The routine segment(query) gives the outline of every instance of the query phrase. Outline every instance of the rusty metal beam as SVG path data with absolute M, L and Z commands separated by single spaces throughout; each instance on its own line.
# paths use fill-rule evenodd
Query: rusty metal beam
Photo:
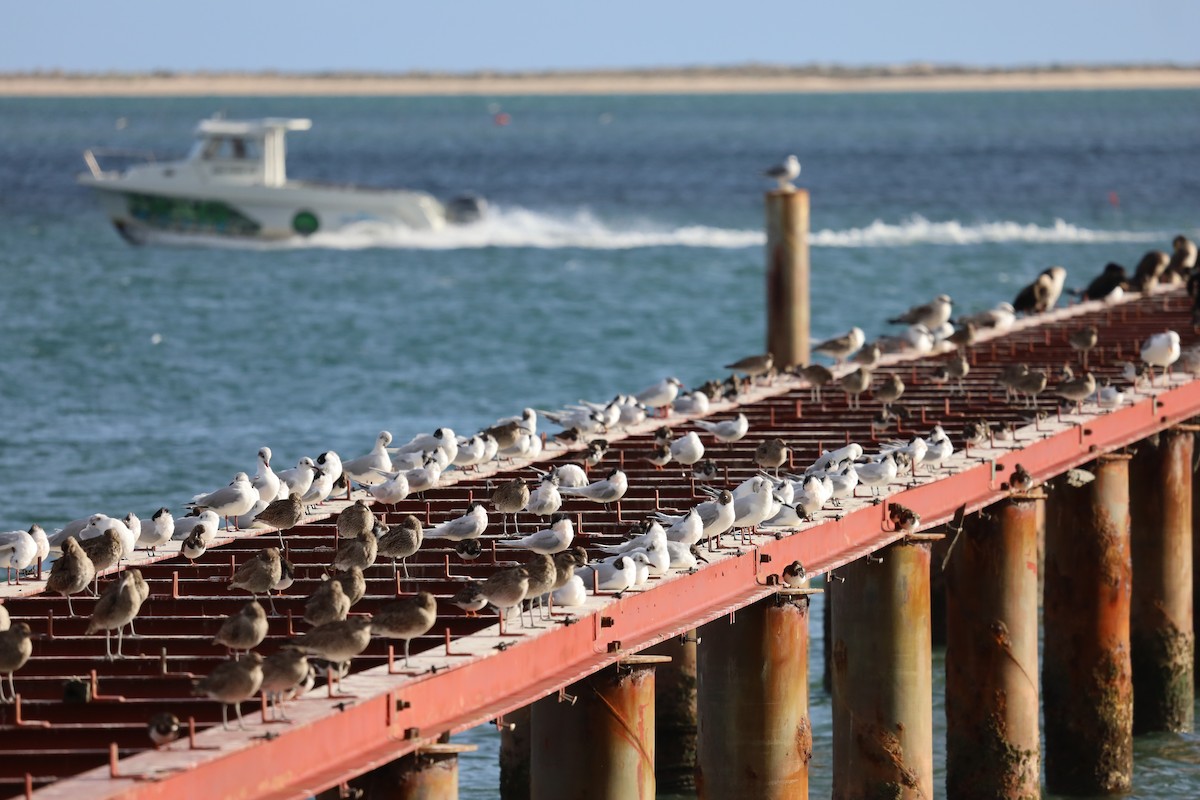
M 646 654 L 667 656 L 672 660 L 657 667 L 655 675 L 655 706 L 656 724 L 655 767 L 659 792 L 669 794 L 694 792 L 697 748 L 697 673 L 698 631 L 693 631 L 683 636 L 670 638 L 644 651 Z

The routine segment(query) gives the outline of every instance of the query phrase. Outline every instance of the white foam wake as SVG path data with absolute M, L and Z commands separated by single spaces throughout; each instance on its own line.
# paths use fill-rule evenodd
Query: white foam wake
M 956 220 L 933 222 L 919 216 L 913 216 L 896 225 L 877 220 L 865 227 L 842 230 L 821 230 L 810 235 L 810 244 L 819 247 L 892 247 L 922 244 L 951 245 L 973 245 L 987 243 L 1047 243 L 1066 244 L 1163 241 L 1171 237 L 1159 232 L 1107 231 L 1083 228 L 1058 219 L 1050 226 L 1005 221 L 964 224 Z
M 563 214 L 542 213 L 520 208 L 503 209 L 492 206 L 484 220 L 466 225 L 451 225 L 437 231 L 422 231 L 374 225 L 357 226 L 338 233 L 317 234 L 295 245 L 336 249 L 388 248 L 441 250 L 486 248 L 490 247 L 555 249 L 568 248 L 611 250 L 654 247 L 741 248 L 763 245 L 764 236 L 761 232 L 700 226 L 674 227 L 646 220 L 624 223 L 606 222 L 587 209 Z
M 212 237 L 176 237 L 173 233 L 169 240 L 190 244 L 270 249 L 283 248 L 322 248 L 344 250 L 378 248 L 436 250 L 512 248 L 617 250 L 656 247 L 731 249 L 762 247 L 766 237 L 761 231 L 707 226 L 673 226 L 647 219 L 627 221 L 603 220 L 588 209 L 557 213 L 540 212 L 522 208 L 491 207 L 485 219 L 468 225 L 451 225 L 435 232 L 366 223 L 335 233 L 323 233 L 276 243 L 261 243 Z M 1171 237 L 1161 232 L 1086 229 L 1059 219 L 1049 226 L 1008 221 L 965 223 L 955 220 L 936 222 L 915 215 L 893 224 L 879 219 L 864 227 L 816 230 L 809 237 L 813 247 L 861 248 L 924 245 L 958 246 L 991 243 L 1032 243 L 1075 244 L 1122 242 L 1165 242 Z

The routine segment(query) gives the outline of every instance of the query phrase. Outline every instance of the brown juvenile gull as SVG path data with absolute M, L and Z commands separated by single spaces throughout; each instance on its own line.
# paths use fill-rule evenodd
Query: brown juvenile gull
M 352 567 L 357 567 L 364 570 L 375 564 L 378 551 L 378 542 L 371 528 L 358 533 L 354 538 L 341 543 L 332 564 L 333 569 L 346 570 Z
M 1082 413 L 1082 402 L 1096 392 L 1097 383 L 1094 376 L 1090 371 L 1081 377 L 1069 377 L 1054 388 L 1055 394 L 1076 404 L 1076 413 Z
M 503 515 L 503 525 L 502 534 L 507 534 L 507 527 L 508 515 L 513 515 L 515 531 L 519 534 L 519 524 L 516 518 L 516 514 L 526 507 L 529 501 L 530 493 L 528 486 L 525 481 L 519 478 L 515 478 L 498 486 L 492 494 L 490 500 L 495 511 Z
M 177 740 L 180 736 L 181 728 L 179 719 L 173 714 L 169 712 L 161 712 L 151 716 L 147 723 L 147 733 L 155 748 L 158 749 Z
M 208 697 L 222 704 L 222 714 L 223 728 L 229 730 L 227 714 L 228 706 L 233 704 L 237 713 L 239 728 L 245 729 L 240 706 L 242 702 L 251 699 L 259 689 L 263 680 L 262 656 L 254 652 L 249 652 L 244 659 L 222 662 L 208 675 L 196 681 L 193 690 L 195 694 Z
M 240 566 L 235 573 L 227 590 L 242 589 L 250 592 L 256 600 L 258 594 L 266 594 L 273 613 L 277 613 L 273 603 L 271 591 L 282 575 L 282 565 L 279 548 L 269 547 L 263 549 L 255 556 Z
M 2 680 L 0 680 L 0 702 L 9 703 L 15 702 L 16 696 L 13 673 L 24 666 L 32 655 L 31 629 L 27 623 L 17 622 L 7 630 L 0 633 L 0 674 L 7 673 L 9 690 L 7 697 L 4 693 Z
M 264 640 L 268 631 L 268 625 L 265 609 L 255 599 L 242 607 L 241 611 L 227 617 L 212 642 L 227 647 L 236 659 L 238 651 L 250 651 Z
M 428 592 L 420 591 L 416 595 L 403 597 L 382 607 L 372 618 L 372 632 L 378 636 L 404 640 L 404 665 L 408 666 L 411 640 L 427 633 L 435 623 L 437 614 L 437 603 L 433 595 Z
M 748 382 L 752 382 L 754 378 L 768 374 L 774 366 L 773 354 L 767 353 L 748 356 L 729 364 L 724 365 L 724 368 L 730 370 L 735 373 L 745 375 Z
M 840 336 L 834 337 L 818 343 L 812 348 L 812 352 L 826 355 L 834 358 L 839 365 L 848 357 L 860 350 L 865 342 L 865 333 L 859 327 L 852 327 L 850 331 Z
M 304 519 L 304 509 L 302 501 L 298 495 L 291 494 L 286 498 L 270 502 L 254 519 L 254 525 L 260 524 L 277 529 L 280 541 L 280 547 L 283 548 L 283 532 L 294 527 Z
M 794 374 L 807 382 L 810 387 L 810 399 L 815 402 L 821 402 L 821 389 L 834 379 L 833 373 L 828 368 L 818 364 L 813 364 L 797 369 Z
M 100 573 L 117 565 L 123 553 L 123 546 L 119 532 L 109 527 L 102 536 L 86 540 L 82 545 L 83 551 L 91 561 L 95 571 L 93 593 L 98 595 L 98 581 Z
M 374 524 L 374 514 L 361 497 L 353 504 L 347 507 L 338 515 L 336 527 L 339 540 L 352 539 L 362 532 L 369 532 L 373 530 Z
M 351 603 L 340 581 L 336 580 L 323 581 L 305 603 L 304 621 L 315 627 L 331 622 L 345 620 L 351 607 Z
M 790 450 L 782 439 L 774 438 L 760 443 L 756 449 L 753 457 L 756 464 L 763 469 L 774 469 L 777 473 L 782 465 L 787 462 Z
M 1037 397 L 1046 387 L 1048 379 L 1047 374 L 1041 370 L 1031 370 L 1014 382 L 1014 391 L 1019 395 L 1027 396 L 1026 407 L 1036 407 Z
M 859 396 L 870 387 L 873 375 L 870 371 L 860 368 L 845 375 L 839 380 L 839 384 L 847 396 L 847 408 L 852 409 L 860 409 L 860 401 Z
M 352 606 L 361 600 L 365 594 L 366 588 L 366 582 L 362 570 L 356 566 L 347 570 L 333 575 L 329 580 L 339 583 Z
M 60 594 L 67 597 L 69 612 L 73 617 L 70 596 L 86 589 L 96 575 L 96 571 L 92 562 L 78 542 L 73 537 L 69 537 L 62 543 L 62 556 L 54 562 L 47 580 L 47 591 Z
M 131 623 L 138 613 L 145 598 L 138 584 L 142 576 L 139 570 L 131 568 L 122 573 L 120 577 L 108 585 L 95 605 L 86 632 L 89 635 L 102 629 L 106 635 L 106 661 L 124 657 L 122 653 L 123 631 L 124 626 Z M 114 628 L 118 631 L 118 644 L 115 657 L 111 649 L 111 632 Z
M 557 579 L 557 568 L 554 560 L 550 555 L 535 553 L 532 558 L 523 565 L 528 575 L 528 583 L 526 591 L 526 597 L 530 619 L 530 625 L 537 628 L 533 615 L 533 608 L 536 601 L 541 617 L 546 619 L 547 611 L 547 604 L 542 598 L 552 591 Z
M 566 585 L 573 575 L 576 567 L 586 566 L 588 558 L 586 552 L 582 547 L 577 545 L 570 549 L 554 554 L 553 558 L 556 571 L 555 581 L 550 590 L 553 591 L 559 589 Z
M 997 376 L 997 383 L 1004 387 L 1006 400 L 1012 400 L 1017 399 L 1018 395 L 1017 389 L 1019 382 L 1029 374 L 1029 366 L 1021 362 L 1020 364 L 1010 364 L 1003 367 Z
M 898 375 L 894 373 L 889 374 L 878 388 L 873 390 L 874 397 L 881 402 L 885 410 L 895 403 L 903 394 L 905 390 L 905 385 Z
M 956 392 L 966 394 L 964 379 L 970 370 L 970 363 L 965 354 L 958 352 L 945 362 L 937 366 L 930 377 L 931 381 L 941 384 L 945 383 L 951 379 L 955 379 L 957 385 L 952 389 L 951 394 Z
M 423 541 L 423 526 L 416 516 L 409 514 L 399 524 L 388 527 L 386 532 L 379 536 L 377 550 L 378 556 L 391 558 L 393 563 L 393 576 L 395 576 L 397 559 L 404 563 L 405 578 L 409 578 L 406 559 L 418 551 Z
M 294 648 L 286 647 L 265 659 L 262 669 L 263 676 L 260 688 L 270 707 L 272 719 L 288 720 L 282 706 L 283 696 L 291 692 L 301 685 L 309 674 L 309 664 L 306 654 Z
M 504 623 L 509 609 L 520 604 L 525 597 L 529 586 L 529 575 L 525 568 L 519 566 L 499 570 L 488 577 L 479 590 L 493 607 L 497 607 L 500 626 L 500 633 L 504 633 Z M 524 618 L 521 614 L 522 627 L 524 627 Z
M 349 617 L 345 620 L 332 622 L 314 628 L 294 641 L 291 645 L 309 655 L 316 656 L 336 665 L 348 664 L 352 658 L 362 653 L 369 646 L 371 632 L 372 618 L 368 615 Z M 340 685 L 340 676 L 336 682 Z M 341 672 L 337 669 L 335 675 Z
M 1090 325 L 1072 332 L 1068 338 L 1068 342 L 1073 349 L 1082 353 L 1082 365 L 1085 371 L 1088 367 L 1088 352 L 1098 344 L 1098 328 L 1094 325 Z

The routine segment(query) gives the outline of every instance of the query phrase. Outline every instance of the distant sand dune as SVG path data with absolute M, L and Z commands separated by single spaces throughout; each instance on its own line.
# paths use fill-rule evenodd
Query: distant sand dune
M 0 75 L 0 96 L 281 96 L 375 95 L 392 96 L 443 95 L 536 95 L 911 92 L 1200 88 L 1200 67 L 1060 67 L 1018 70 L 945 68 L 911 65 L 893 68 L 762 67 L 624 70 L 581 72 L 433 74 L 322 74 L 240 73 L 68 74 L 42 73 Z

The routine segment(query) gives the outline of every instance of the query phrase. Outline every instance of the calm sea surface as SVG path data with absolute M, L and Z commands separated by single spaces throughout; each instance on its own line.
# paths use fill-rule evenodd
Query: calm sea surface
M 257 448 L 271 445 L 278 466 L 332 447 L 348 457 L 367 451 L 381 427 L 402 439 L 443 424 L 465 433 L 529 405 L 543 407 L 642 388 L 670 373 L 691 385 L 719 374 L 721 364 L 763 348 L 762 169 L 795 151 L 812 195 L 813 335 L 834 335 L 855 324 L 877 333 L 885 316 L 945 290 L 962 310 L 992 306 L 1051 263 L 1068 267 L 1068 285 L 1082 285 L 1110 259 L 1132 267 L 1148 248 L 1166 249 L 1175 233 L 1200 233 L 1200 93 L 1187 91 L 927 95 L 503 98 L 0 99 L 0 529 L 62 523 L 94 512 L 151 514 L 254 468 Z M 289 139 L 289 170 L 299 178 L 426 189 L 444 198 L 469 189 L 490 198 L 495 212 L 485 223 L 435 236 L 376 230 L 315 239 L 310 248 L 132 248 L 118 238 L 87 193 L 73 183 L 85 147 L 119 147 L 182 156 L 197 120 L 219 110 L 231 117 L 300 116 L 314 119 L 314 129 Z M 1136 742 L 1135 798 L 1200 796 L 1200 737 L 1143 737 Z M 463 798 L 496 795 L 496 734 L 481 728 L 464 736 L 481 748 L 462 760 Z M 830 710 L 815 659 L 813 796 L 829 794 Z M 944 732 L 939 681 L 934 688 L 938 748 Z M 492 121 L 501 109 L 513 119 L 505 128 Z

